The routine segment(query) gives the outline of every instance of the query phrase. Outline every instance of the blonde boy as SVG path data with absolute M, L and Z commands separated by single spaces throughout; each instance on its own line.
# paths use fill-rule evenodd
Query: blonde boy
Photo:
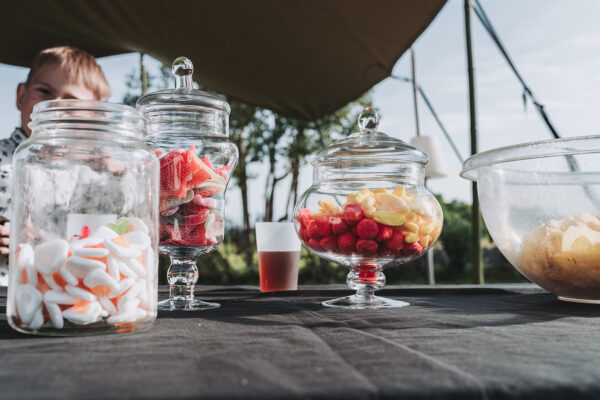
M 82 50 L 68 46 L 61 46 L 42 50 L 35 58 L 30 69 L 26 82 L 18 84 L 16 104 L 21 116 L 21 127 L 15 129 L 9 138 L 0 141 L 0 221 L 7 221 L 10 203 L 11 185 L 12 155 L 17 146 L 32 134 L 27 124 L 31 121 L 30 115 L 34 105 L 42 101 L 56 99 L 106 100 L 110 94 L 110 88 L 100 67 L 92 55 Z M 9 224 L 0 225 L 0 255 L 8 255 L 9 233 Z M 0 260 L 0 286 L 3 282 L 3 265 L 7 264 L 5 260 Z

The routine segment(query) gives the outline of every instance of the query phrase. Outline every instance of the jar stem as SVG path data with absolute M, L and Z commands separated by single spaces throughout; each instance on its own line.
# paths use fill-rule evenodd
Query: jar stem
M 184 301 L 191 302 L 194 298 L 194 286 L 198 279 L 198 271 L 195 258 L 171 258 L 171 264 L 168 270 L 167 279 L 170 286 L 170 299 L 173 301 Z

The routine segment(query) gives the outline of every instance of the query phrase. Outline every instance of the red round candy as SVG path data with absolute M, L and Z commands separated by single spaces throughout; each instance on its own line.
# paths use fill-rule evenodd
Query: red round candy
M 307 229 L 303 227 L 300 227 L 299 231 L 299 235 L 300 237 L 303 241 L 307 242 L 310 240 L 310 236 Z
M 308 243 L 308 246 L 316 250 L 321 250 L 320 243 L 318 239 L 311 238 Z
M 387 225 L 379 224 L 378 223 L 379 228 L 379 232 L 375 240 L 378 242 L 384 242 L 388 240 L 392 237 L 394 231 L 392 227 Z
M 365 218 L 358 223 L 357 228 L 357 232 L 359 236 L 364 239 L 373 239 L 378 236 L 379 229 L 378 225 L 376 221 L 370 218 Z
M 345 221 L 348 225 L 353 226 L 359 223 L 359 222 L 363 217 L 363 212 L 360 206 L 356 204 L 349 204 L 344 208 L 343 215 Z
M 398 231 L 394 231 L 392 236 L 391 239 L 386 242 L 386 244 L 387 248 L 396 251 L 401 250 L 404 248 L 405 244 L 405 239 L 403 234 L 402 233 Z
M 335 235 L 339 235 L 348 231 L 349 229 L 348 225 L 346 223 L 342 217 L 331 217 L 330 220 L 332 230 Z
M 417 242 L 412 243 L 408 244 L 402 249 L 402 254 L 408 256 L 415 256 L 421 254 L 424 250 L 421 244 Z
M 320 247 L 327 251 L 333 251 L 337 249 L 337 241 L 336 237 L 332 236 L 328 236 L 323 238 L 320 240 Z
M 311 212 L 308 208 L 304 208 L 300 210 L 299 210 L 297 214 L 297 218 L 298 222 L 300 222 L 301 225 L 306 228 L 311 219 Z
M 315 222 L 314 220 L 309 222 L 307 227 L 308 235 L 312 238 L 316 239 L 320 239 L 321 235 L 319 233 L 316 221 Z
M 359 253 L 369 255 L 378 253 L 377 252 L 378 246 L 376 242 L 372 240 L 361 238 L 357 240 L 356 244 L 356 248 Z
M 337 241 L 337 245 L 340 250 L 345 253 L 349 253 L 354 251 L 356 242 L 356 236 L 354 235 L 350 232 L 346 232 L 338 236 Z
M 331 225 L 329 221 L 329 216 L 323 215 L 322 215 L 316 218 L 316 228 L 319 235 L 323 237 L 327 236 L 331 234 Z

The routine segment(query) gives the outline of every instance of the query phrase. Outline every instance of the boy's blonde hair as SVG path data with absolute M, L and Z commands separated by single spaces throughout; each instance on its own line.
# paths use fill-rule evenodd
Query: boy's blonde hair
M 97 100 L 105 101 L 110 95 L 110 87 L 103 73 L 94 56 L 83 50 L 69 46 L 60 46 L 46 49 L 39 52 L 32 63 L 27 79 L 26 86 L 38 70 L 45 65 L 52 64 L 58 65 L 66 71 L 70 79 L 75 80 L 80 80 L 95 96 Z

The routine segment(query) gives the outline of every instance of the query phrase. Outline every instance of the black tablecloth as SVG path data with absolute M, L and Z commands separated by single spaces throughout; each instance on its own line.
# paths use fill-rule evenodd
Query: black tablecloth
M 395 287 L 380 291 L 381 295 L 409 301 L 412 306 L 394 310 L 350 311 L 327 308 L 320 305 L 321 300 L 350 294 L 340 286 L 305 287 L 295 292 L 260 293 L 253 287 L 200 287 L 198 293 L 201 298 L 222 303 L 222 308 L 202 312 L 160 313 L 156 322 L 149 330 L 132 334 L 71 338 L 32 337 L 13 332 L 7 324 L 5 314 L 6 288 L 0 290 L 0 399 L 30 398 L 59 399 L 77 398 L 121 399 L 258 398 L 310 398 L 365 399 L 388 398 L 426 399 L 430 398 L 491 399 L 518 398 L 600 398 L 600 306 L 559 302 L 554 296 L 532 286 L 403 288 Z M 161 288 L 161 297 L 166 297 L 166 288 Z

